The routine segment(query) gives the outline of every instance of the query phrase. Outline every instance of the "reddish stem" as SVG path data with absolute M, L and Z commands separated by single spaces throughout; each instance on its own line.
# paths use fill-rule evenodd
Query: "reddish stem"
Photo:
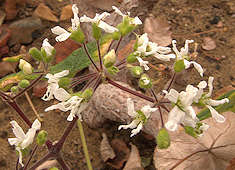
M 103 70 L 103 66 L 102 61 L 100 47 L 100 43 L 98 39 L 96 42 L 97 46 L 99 59 L 100 63 L 100 70 L 102 71 Z

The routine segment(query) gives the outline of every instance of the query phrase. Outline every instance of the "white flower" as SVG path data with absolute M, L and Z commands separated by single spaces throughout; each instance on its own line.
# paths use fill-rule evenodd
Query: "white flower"
M 55 35 L 59 35 L 56 37 L 56 41 L 58 42 L 61 42 L 66 40 L 70 37 L 71 33 L 66 30 L 65 29 L 60 27 L 61 26 L 57 26 L 51 29 L 52 33 L 57 34 Z M 80 22 L 78 15 L 78 9 L 76 5 L 74 4 L 73 3 L 72 9 L 74 16 L 74 17 L 75 18 L 71 19 L 72 27 L 72 31 L 73 31 L 77 30 L 78 26 L 79 28 Z
M 96 15 L 93 19 L 89 17 L 88 18 L 85 14 L 82 18 L 81 16 L 80 20 L 82 22 L 87 22 L 96 23 L 98 27 L 102 29 L 106 32 L 108 33 L 112 33 L 116 31 L 118 31 L 118 29 L 112 26 L 111 26 L 103 21 L 102 20 L 111 14 L 108 14 L 110 13 L 105 12 L 101 14 L 96 14 Z
M 13 127 L 12 129 L 14 134 L 17 137 L 15 138 L 8 138 L 8 141 L 10 145 L 15 145 L 16 149 L 19 153 L 19 163 L 23 166 L 24 166 L 22 160 L 22 152 L 21 150 L 26 148 L 31 144 L 33 143 L 34 137 L 36 133 L 36 131 L 40 129 L 41 127 L 41 123 L 40 123 L 37 118 L 33 123 L 31 128 L 30 128 L 26 134 L 24 132 L 21 127 L 20 127 L 16 121 L 12 121 L 10 122 Z
M 136 53 L 141 55 L 141 54 L 145 56 L 149 56 L 151 55 L 155 57 L 160 60 L 165 61 L 170 61 L 171 58 L 175 58 L 175 55 L 173 54 L 168 54 L 171 52 L 171 48 L 167 47 L 158 46 L 156 43 L 150 42 L 148 37 L 147 33 L 144 33 L 144 34 L 138 37 L 138 47 Z
M 152 108 L 148 105 L 144 106 L 140 111 L 135 111 L 134 106 L 134 102 L 130 99 L 132 98 L 128 98 L 127 101 L 128 115 L 135 119 L 129 124 L 127 125 L 120 125 L 118 128 L 118 130 L 124 129 L 128 129 L 128 128 L 132 129 L 130 137 L 132 137 L 138 133 L 140 132 L 140 131 L 143 127 L 144 123 L 146 123 L 147 119 L 150 117 L 151 113 L 156 111 L 158 109 L 156 108 Z
M 42 47 L 45 51 L 47 55 L 47 56 L 51 56 L 52 54 L 53 49 L 54 51 L 54 47 L 50 45 L 52 44 L 49 43 L 49 41 L 47 38 L 43 40 Z
M 176 40 L 172 40 L 173 50 L 176 54 L 177 58 L 175 59 L 180 60 L 184 60 L 185 69 L 187 69 L 192 65 L 193 65 L 195 69 L 199 72 L 199 73 L 203 78 L 203 71 L 204 73 L 203 69 L 200 64 L 197 63 L 193 61 L 187 61 L 189 60 L 185 59 L 189 57 L 188 52 L 188 47 L 189 43 L 193 43 L 195 41 L 191 40 L 186 40 L 185 43 L 185 47 L 182 47 L 180 51 L 179 52 L 176 46 Z
M 129 12 L 128 15 L 123 14 L 117 7 L 113 6 L 111 7 L 115 10 L 113 11 L 124 18 L 123 19 L 126 17 L 128 17 L 131 19 L 130 20 L 130 24 L 137 26 L 135 25 L 141 25 L 142 23 L 142 21 L 136 16 L 135 18 L 131 18 L 129 17 L 129 16 L 130 14 Z
M 57 73 L 53 75 L 49 73 L 45 76 L 48 80 L 48 85 L 47 90 L 45 94 L 42 98 L 42 100 L 47 101 L 48 101 L 55 98 L 60 101 L 64 101 L 70 98 L 70 94 L 65 90 L 64 89 L 59 87 L 58 83 L 60 79 L 61 78 L 68 75 L 69 74 L 69 70 L 64 70 L 64 71 Z
M 80 113 L 86 109 L 88 105 L 88 103 L 86 102 L 82 102 L 83 100 L 84 99 L 77 96 L 72 96 L 71 98 L 66 101 L 64 101 L 55 105 L 53 105 L 45 109 L 46 112 L 49 111 L 57 109 L 61 109 L 60 110 L 65 112 L 70 111 L 71 111 L 67 119 L 68 121 L 72 121 L 75 116 L 78 116 L 79 119 L 82 120 L 81 115 Z
M 136 57 L 138 61 L 139 62 L 141 67 L 143 66 L 145 70 L 149 70 L 149 68 L 147 64 L 150 63 L 148 61 L 144 61 L 142 58 L 138 57 Z
M 173 131 L 177 130 L 178 124 L 182 123 L 183 124 L 187 126 L 195 127 L 197 122 L 199 121 L 194 110 L 192 106 L 191 106 L 193 102 L 195 96 L 197 95 L 198 89 L 192 86 L 193 85 L 189 85 L 186 87 L 186 91 L 181 91 L 179 94 L 176 90 L 172 89 L 171 89 L 169 93 L 166 91 L 162 91 L 166 94 L 165 97 L 166 98 L 175 104 L 175 105 L 171 111 L 170 112 L 168 117 L 168 121 L 165 125 L 168 130 Z
M 217 122 L 222 123 L 225 121 L 225 117 L 218 113 L 212 106 L 217 106 L 226 103 L 230 102 L 229 101 L 228 97 L 220 100 L 214 100 L 210 98 L 212 94 L 213 89 L 213 85 L 212 84 L 214 79 L 213 77 L 209 77 L 208 82 L 209 92 L 203 96 L 203 89 L 206 88 L 207 84 L 205 81 L 201 81 L 198 86 L 199 89 L 197 94 L 195 98 L 194 97 L 194 102 L 198 103 L 199 101 L 199 100 L 203 102 L 210 111 L 212 116 Z

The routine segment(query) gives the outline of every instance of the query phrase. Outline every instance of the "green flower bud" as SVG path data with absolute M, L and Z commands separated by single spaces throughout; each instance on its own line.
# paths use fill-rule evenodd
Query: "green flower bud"
M 142 74 L 140 79 L 139 80 L 139 87 L 144 89 L 151 88 L 152 87 L 152 83 L 151 80 L 147 74 Z
M 184 60 L 182 59 L 183 60 L 179 60 L 175 62 L 174 67 L 174 71 L 176 72 L 180 72 L 185 69 Z
M 80 27 L 77 29 L 78 30 L 72 32 L 70 36 L 71 39 L 79 43 L 84 43 L 85 39 L 85 36 L 83 32 Z
M 127 16 L 125 18 L 124 16 L 123 22 L 118 25 L 117 27 L 120 31 L 121 35 L 124 36 L 131 32 L 135 29 L 135 25 L 130 24 L 130 20 L 131 18 Z
M 42 61 L 43 57 L 42 58 L 42 53 L 35 47 L 29 49 L 29 53 L 32 57 L 33 58 L 38 61 Z
M 143 72 L 143 71 L 142 67 L 138 66 L 134 66 L 130 68 L 131 73 L 133 77 L 139 78 Z
M 27 75 L 32 74 L 33 70 L 32 66 L 31 65 L 31 64 L 26 61 L 22 59 L 20 59 L 19 67 L 23 72 L 23 73 Z
M 113 49 L 107 53 L 104 57 L 104 65 L 106 68 L 110 67 L 114 65 L 116 61 L 116 57 L 115 50 Z
M 12 86 L 11 88 L 11 92 L 14 93 L 18 93 L 19 91 L 19 87 L 17 86 Z
M 114 66 L 110 66 L 112 67 L 107 68 L 108 73 L 112 75 L 116 75 L 120 70 L 116 67 Z
M 9 57 L 5 57 L 1 60 L 5 61 L 10 62 L 17 62 L 22 58 L 24 57 L 22 55 L 18 55 L 16 56 Z
M 30 82 L 28 80 L 24 79 L 25 80 L 21 80 L 18 84 L 20 88 L 25 88 L 29 86 L 30 84 Z
M 115 40 L 119 40 L 121 36 L 121 35 L 120 31 L 116 31 L 112 34 L 112 38 Z
M 54 49 L 53 49 L 51 53 L 53 53 L 51 55 L 47 55 L 47 54 L 44 48 L 41 48 L 41 53 L 43 57 L 43 61 L 47 63 L 50 63 L 53 59 L 56 53 L 55 47 Z
M 160 129 L 156 138 L 157 145 L 159 149 L 167 149 L 170 145 L 170 138 L 168 133 L 166 129 L 165 128 L 161 128 L 163 129 Z
M 86 101 L 90 101 L 88 100 L 92 97 L 93 93 L 93 90 L 90 88 L 86 89 L 82 94 L 82 96 Z
M 46 142 L 48 133 L 44 130 L 41 130 L 38 134 L 36 140 L 36 141 L 38 145 L 42 145 Z
M 126 58 L 127 62 L 128 63 L 133 63 L 137 61 L 136 54 L 134 53 L 130 53 L 132 54 L 128 55 L 127 60 Z
M 61 79 L 60 77 L 59 83 L 58 81 L 59 87 L 63 88 L 67 88 L 70 84 L 71 83 L 71 79 L 67 77 L 62 77 Z
M 101 28 L 100 29 L 96 23 L 93 23 L 92 25 L 93 37 L 96 39 L 94 40 L 99 40 L 100 39 L 102 35 Z

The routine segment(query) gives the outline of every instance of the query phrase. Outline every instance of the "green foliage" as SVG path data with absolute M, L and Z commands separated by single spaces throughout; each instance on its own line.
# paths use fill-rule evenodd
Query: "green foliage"
M 199 137 L 198 136 L 198 135 L 193 127 L 189 126 L 184 126 L 185 132 L 191 136 L 195 138 Z
M 79 43 L 84 43 L 85 39 L 85 36 L 83 32 L 80 27 L 75 31 L 72 31 L 71 35 L 70 36 L 71 39 Z
M 156 138 L 157 146 L 159 149 L 167 149 L 170 145 L 170 137 L 166 129 L 165 128 L 161 128 L 163 129 L 160 129 Z
M 18 86 L 15 86 L 11 87 L 11 92 L 14 93 L 18 93 L 19 91 L 19 87 Z
M 134 77 L 139 78 L 143 72 L 143 71 L 142 67 L 138 66 L 134 66 L 130 68 L 131 75 Z
M 67 88 L 70 84 L 71 82 L 71 78 L 66 77 L 62 77 L 61 79 L 60 77 L 59 83 L 58 81 L 59 87 L 67 89 Z
M 222 113 L 227 111 L 231 111 L 235 113 L 235 90 L 232 90 L 223 95 L 218 98 L 219 99 L 227 98 L 229 99 L 229 103 L 225 103 L 225 104 L 217 106 L 218 107 L 213 107 L 220 113 Z M 199 120 L 203 120 L 208 118 L 211 117 L 211 114 L 208 108 L 203 109 L 199 114 L 198 112 L 197 118 L 198 116 Z
M 82 94 L 82 99 L 83 97 L 86 101 L 90 101 L 88 100 L 92 97 L 93 93 L 93 90 L 90 88 L 86 89 Z
M 47 131 L 43 130 L 41 130 L 38 134 L 36 140 L 37 144 L 42 146 L 46 141 L 47 139 L 47 135 L 48 135 Z
M 96 39 L 94 40 L 99 40 L 102 36 L 101 27 L 100 29 L 96 23 L 93 23 L 92 25 L 93 37 Z
M 184 60 L 182 59 L 183 60 L 179 60 L 175 62 L 174 67 L 175 72 L 180 72 L 185 69 Z
M 9 57 L 5 57 L 1 60 L 5 61 L 10 62 L 19 62 L 20 59 L 24 57 L 22 55 L 18 55 L 16 56 Z
M 132 54 L 128 55 L 126 61 L 127 59 L 127 63 L 133 63 L 137 61 L 137 59 L 135 53 L 130 53 Z
M 113 75 L 117 74 L 120 70 L 119 71 L 118 67 L 112 66 L 108 68 L 107 67 L 107 72 L 112 75 Z

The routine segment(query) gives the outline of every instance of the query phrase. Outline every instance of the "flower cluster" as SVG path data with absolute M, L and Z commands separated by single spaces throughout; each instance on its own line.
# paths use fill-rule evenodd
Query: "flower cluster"
M 168 121 L 166 124 L 166 128 L 171 131 L 175 131 L 177 128 L 178 124 L 183 124 L 186 126 L 190 126 L 194 128 L 196 127 L 196 125 L 199 121 L 194 110 L 192 106 L 193 103 L 197 103 L 201 105 L 205 105 L 210 111 L 212 116 L 217 122 L 222 123 L 225 121 L 225 118 L 215 110 L 212 106 L 217 106 L 221 104 L 228 103 L 229 99 L 225 98 L 221 100 L 214 100 L 210 98 L 212 93 L 213 88 L 212 84 L 213 80 L 213 77 L 209 77 L 208 83 L 209 91 L 207 94 L 204 94 L 203 90 L 207 85 L 206 81 L 202 81 L 198 84 L 197 88 L 191 85 L 186 86 L 186 91 L 183 91 L 179 93 L 176 90 L 172 89 L 169 92 L 165 91 L 163 92 L 167 95 L 164 96 L 173 103 L 176 105 L 173 108 L 170 112 L 168 117 Z

